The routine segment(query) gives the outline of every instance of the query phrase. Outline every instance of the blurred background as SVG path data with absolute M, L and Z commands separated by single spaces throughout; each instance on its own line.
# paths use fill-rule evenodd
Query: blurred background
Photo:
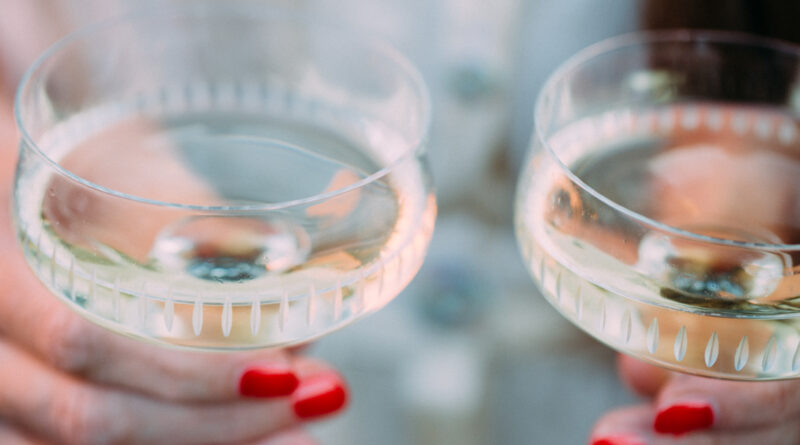
M 531 134 L 535 95 L 548 74 L 562 61 L 586 45 L 611 36 L 643 28 L 687 26 L 772 32 L 784 38 L 799 31 L 788 23 L 770 23 L 752 12 L 756 2 L 742 1 L 506 0 L 273 0 L 248 3 L 297 9 L 322 20 L 363 29 L 391 41 L 417 64 L 432 93 L 434 116 L 429 148 L 441 211 L 425 266 L 410 287 L 385 309 L 316 343 L 309 353 L 327 359 L 340 369 L 351 385 L 352 401 L 346 414 L 313 427 L 312 431 L 322 444 L 446 445 L 501 444 L 584 444 L 594 421 L 607 410 L 636 400 L 616 379 L 613 353 L 569 325 L 542 299 L 521 262 L 511 227 L 516 174 Z M 76 27 L 130 10 L 164 7 L 166 0 L 0 0 L 0 57 L 11 89 L 34 57 L 57 38 Z M 788 2 L 764 1 L 762 8 L 799 8 Z

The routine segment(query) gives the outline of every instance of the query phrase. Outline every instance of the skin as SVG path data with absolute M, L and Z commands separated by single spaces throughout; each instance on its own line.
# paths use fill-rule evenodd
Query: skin
M 800 443 L 800 424 L 796 421 L 800 413 L 800 382 L 792 380 L 773 382 L 734 382 L 699 377 L 665 371 L 626 356 L 619 356 L 619 372 L 622 379 L 635 391 L 646 398 L 646 402 L 639 405 L 622 408 L 608 413 L 597 422 L 592 433 L 592 438 L 614 436 L 626 436 L 637 439 L 642 443 L 658 445 L 680 444 L 687 445 L 739 445 L 749 444 L 776 445 Z M 714 408 L 714 424 L 708 429 L 695 431 L 679 436 L 658 434 L 653 431 L 654 418 L 659 411 L 672 405 L 687 403 L 708 403 Z
M 0 351 L 0 440 L 1 444 L 37 444 L 71 445 L 168 443 L 172 444 L 303 445 L 316 443 L 300 429 L 302 421 L 294 413 L 292 396 L 263 399 L 241 397 L 238 391 L 239 379 L 246 369 L 275 366 L 291 369 L 301 381 L 317 375 L 334 373 L 327 365 L 298 356 L 285 349 L 224 354 L 209 354 L 162 349 L 113 334 L 82 319 L 58 301 L 33 276 L 21 255 L 10 226 L 9 199 L 16 156 L 17 134 L 13 124 L 9 93 L 0 89 L 0 252 Z
M 699 377 L 667 371 L 626 356 L 620 356 L 618 366 L 621 380 L 646 400 L 641 404 L 611 411 L 598 420 L 591 435 L 591 441 L 613 437 L 626 439 L 611 442 L 665 445 L 674 444 L 697 445 L 726 444 L 792 445 L 800 443 L 800 381 L 792 380 L 769 382 L 737 382 Z M 653 168 L 653 184 L 658 196 L 659 219 L 678 225 L 686 221 L 715 224 L 719 221 L 738 221 L 748 226 L 770 228 L 771 236 L 796 242 L 797 230 L 778 224 L 789 220 L 797 201 L 797 167 L 767 153 L 741 158 L 721 157 L 713 150 L 695 150 L 692 156 L 717 158 L 713 159 L 678 159 L 690 155 L 680 152 Z M 714 417 L 712 425 L 680 435 L 659 434 L 654 431 L 654 422 L 659 412 L 675 405 L 710 405 Z M 685 325 L 700 338 L 708 338 L 711 333 L 708 326 L 683 316 L 665 317 L 667 329 L 675 330 L 678 325 Z M 785 277 L 768 298 L 783 298 L 797 293 L 798 275 Z M 738 321 L 727 326 L 720 324 L 714 325 L 723 337 L 726 331 L 741 333 L 748 330 L 746 322 Z M 728 147 L 738 147 L 735 134 L 716 135 L 717 141 Z M 745 185 L 759 181 L 772 193 L 755 195 Z M 701 134 L 696 141 L 688 139 L 680 142 L 687 145 L 711 140 L 710 136 Z M 709 165 L 714 165 L 714 174 L 694 170 Z M 658 170 L 676 172 L 675 166 L 680 166 L 680 174 L 660 175 Z

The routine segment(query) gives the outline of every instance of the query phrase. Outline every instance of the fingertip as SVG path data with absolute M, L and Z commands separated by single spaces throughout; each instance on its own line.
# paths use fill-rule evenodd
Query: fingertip
M 249 368 L 241 375 L 239 382 L 239 394 L 246 397 L 266 398 L 287 396 L 293 393 L 299 385 L 299 379 L 293 370 L 287 365 L 279 365 L 257 366 Z
M 346 406 L 349 396 L 349 390 L 343 377 L 328 364 L 323 361 L 306 357 L 295 357 L 292 361 L 293 366 L 297 373 L 300 380 L 299 386 L 291 396 L 293 409 L 296 417 L 305 420 L 313 419 L 330 415 L 340 411 Z
M 656 414 L 653 421 L 653 430 L 660 434 L 667 434 L 679 436 L 690 432 L 710 429 L 718 420 L 718 405 L 720 392 L 733 390 L 738 386 L 736 382 L 729 382 L 703 377 L 684 374 L 676 374 L 670 381 L 663 385 L 658 394 L 655 404 Z
M 301 379 L 298 389 L 291 395 L 293 411 L 298 419 L 308 420 L 327 416 L 343 410 L 348 400 L 348 388 L 343 378 L 336 371 L 329 370 L 305 376 Z
M 710 403 L 703 401 L 681 401 L 670 405 L 658 411 L 654 420 L 653 427 L 655 432 L 662 434 L 682 435 L 690 432 L 708 429 L 713 425 L 715 416 L 714 409 Z

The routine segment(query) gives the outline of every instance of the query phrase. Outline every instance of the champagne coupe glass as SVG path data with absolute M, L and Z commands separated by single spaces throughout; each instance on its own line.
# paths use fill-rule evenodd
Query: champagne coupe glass
M 626 35 L 596 44 L 570 59 L 552 75 L 538 98 L 535 111 L 535 136 L 518 185 L 515 225 L 523 257 L 545 297 L 562 314 L 586 332 L 615 349 L 666 368 L 718 378 L 756 380 L 800 377 L 800 50 L 789 44 L 736 34 L 674 31 Z
M 30 69 L 17 92 L 16 117 L 22 137 L 12 206 L 19 240 L 29 265 L 50 290 L 84 317 L 111 330 L 145 340 L 182 347 L 219 350 L 280 346 L 311 340 L 384 306 L 406 286 L 420 267 L 432 233 L 436 208 L 424 152 L 429 119 L 429 96 L 415 68 L 391 47 L 359 34 L 272 10 L 233 7 L 226 1 L 144 15 L 127 17 L 76 32 L 50 48 Z

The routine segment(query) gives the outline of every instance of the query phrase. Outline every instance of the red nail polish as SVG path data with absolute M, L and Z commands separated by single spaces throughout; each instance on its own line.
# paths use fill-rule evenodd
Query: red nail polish
M 276 367 L 259 367 L 249 369 L 241 376 L 239 387 L 239 391 L 241 395 L 249 397 L 276 397 L 291 395 L 299 385 L 299 381 L 295 374 L 288 368 Z
M 591 442 L 591 445 L 646 445 L 643 441 L 638 438 L 634 436 L 622 434 L 618 434 L 616 435 L 610 435 L 601 437 L 596 439 Z
M 656 432 L 679 435 L 692 431 L 709 428 L 713 423 L 714 419 L 714 415 L 712 407 L 705 403 L 683 403 L 670 406 L 658 412 L 655 419 L 654 428 Z
M 314 418 L 334 413 L 340 409 L 345 405 L 347 397 L 347 393 L 344 382 L 336 373 L 329 372 L 314 375 L 302 380 L 298 388 L 292 396 L 294 413 L 300 418 L 305 419 Z

